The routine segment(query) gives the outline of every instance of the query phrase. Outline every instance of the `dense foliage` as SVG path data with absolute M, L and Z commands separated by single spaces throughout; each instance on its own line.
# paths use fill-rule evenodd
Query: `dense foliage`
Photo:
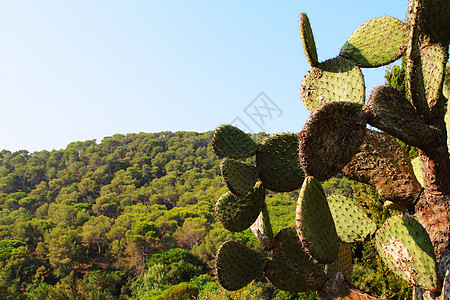
M 223 240 L 234 238 L 252 246 L 258 245 L 250 231 L 230 235 L 214 218 L 214 203 L 225 190 L 219 172 L 219 161 L 208 148 L 212 133 L 175 132 L 151 133 L 107 136 L 100 144 L 94 140 L 70 143 L 65 150 L 42 151 L 31 153 L 25 150 L 12 152 L 6 150 L 0 151 L 0 299 L 88 299 L 141 298 L 157 296 L 173 285 L 194 280 L 199 285 L 216 284 L 209 274 L 217 247 Z M 275 229 L 291 225 L 295 211 L 296 193 L 268 196 L 275 222 Z M 260 134 L 252 137 L 260 141 L 265 135 Z

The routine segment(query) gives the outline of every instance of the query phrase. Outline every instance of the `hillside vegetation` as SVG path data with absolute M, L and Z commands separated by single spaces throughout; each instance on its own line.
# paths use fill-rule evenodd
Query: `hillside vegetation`
M 208 147 L 212 133 L 176 132 L 118 135 L 106 138 L 99 144 L 95 140 L 70 143 L 65 150 L 30 152 L 24 150 L 15 152 L 4 150 L 0 152 L 0 299 L 88 299 L 143 298 L 158 295 L 171 286 L 182 282 L 197 281 L 197 286 L 216 283 L 207 275 L 213 265 L 213 259 L 218 245 L 226 239 L 234 238 L 256 248 L 258 244 L 250 231 L 230 235 L 214 218 L 214 203 L 226 190 L 220 176 L 219 161 Z M 297 193 L 268 195 L 268 202 L 272 209 L 275 229 L 292 225 Z M 254 140 L 261 140 L 265 134 L 253 135 Z

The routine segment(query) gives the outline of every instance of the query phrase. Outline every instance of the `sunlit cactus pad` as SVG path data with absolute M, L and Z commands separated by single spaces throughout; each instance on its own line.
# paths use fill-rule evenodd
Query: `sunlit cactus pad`
M 325 103 L 340 101 L 355 102 L 363 105 L 365 101 L 365 86 L 363 74 L 358 66 L 353 62 L 342 57 L 338 57 L 326 61 L 319 64 L 308 71 L 303 80 L 301 86 L 301 97 L 303 102 L 310 112 L 312 112 Z
M 258 240 L 265 248 L 272 249 L 274 245 L 274 237 L 270 221 L 269 214 L 266 203 L 264 206 L 256 221 L 252 224 L 250 228 Z
M 327 269 L 326 274 L 330 277 L 334 276 L 338 271 L 342 271 L 347 279 L 350 279 L 351 274 L 353 269 L 352 252 L 351 245 L 347 243 L 343 242 L 340 242 L 339 247 L 339 253 L 338 257 L 332 264 L 328 265 L 327 266 L 326 271 Z
M 258 179 L 257 170 L 255 166 L 238 161 L 233 159 L 226 158 L 221 161 L 220 167 L 222 176 L 225 183 L 228 189 L 234 194 L 238 196 L 243 196 L 252 190 Z
M 296 229 L 303 246 L 308 253 L 322 264 L 330 264 L 337 258 L 339 250 L 339 244 L 338 237 L 335 226 L 325 194 L 319 181 L 313 177 L 306 177 L 299 195 L 296 214 Z
M 299 160 L 298 151 L 298 134 L 288 133 L 280 133 L 268 137 L 259 145 L 256 155 L 256 164 L 258 171 L 260 180 L 263 182 L 264 187 L 275 192 L 289 192 L 300 188 L 303 182 L 304 176 Z
M 242 197 L 238 197 L 230 192 L 226 193 L 219 198 L 216 204 L 215 212 L 218 219 L 228 231 L 237 232 L 247 229 L 254 223 L 262 209 L 263 209 L 265 197 L 265 189 L 259 181 L 251 192 Z
M 445 96 L 447 100 L 450 99 L 450 62 L 447 62 L 446 64 L 444 81 L 443 84 L 443 92 L 444 98 Z M 446 110 L 449 111 L 450 111 L 450 110 Z
M 314 67 L 318 65 L 318 56 L 314 38 L 310 23 L 308 18 L 305 13 L 301 13 L 299 17 L 299 26 L 300 34 L 305 53 L 305 54 L 310 65 Z
M 364 240 L 369 235 L 373 234 L 377 229 L 376 225 L 359 206 L 350 199 L 346 197 L 338 195 L 334 195 L 328 198 L 328 202 L 335 225 L 337 233 L 341 241 L 348 243 L 351 243 Z
M 234 291 L 242 288 L 262 274 L 266 261 L 266 257 L 260 253 L 248 248 L 244 245 L 238 242 L 232 241 L 227 241 L 220 246 L 216 255 L 216 271 L 218 280 L 221 286 L 228 290 Z
M 314 112 L 308 119 L 299 135 L 299 152 L 300 162 L 305 172 L 305 176 L 313 176 L 321 181 L 325 181 L 340 172 L 358 150 L 364 139 L 366 131 L 366 123 L 368 116 L 366 112 L 362 109 L 362 105 L 348 102 L 330 102 Z
M 256 153 L 257 145 L 247 134 L 238 128 L 231 125 L 222 125 L 217 128 L 214 132 L 213 137 L 210 144 L 212 150 L 218 157 L 222 158 L 227 157 L 236 159 L 250 157 Z
M 429 235 L 419 222 L 407 215 L 398 215 L 389 218 L 377 232 L 375 240 L 377 250 L 386 265 L 396 274 L 413 285 L 421 287 L 432 291 L 436 291 L 438 285 L 435 254 Z
M 349 38 L 340 51 L 340 55 L 351 60 L 356 62 L 358 66 L 367 68 L 378 67 L 391 63 L 401 57 L 406 52 L 408 33 L 408 28 L 406 24 L 396 18 L 384 16 L 376 18 L 366 22 L 357 29 Z
M 279 231 L 275 239 L 275 246 L 272 255 L 268 261 L 264 271 L 264 275 L 276 288 L 294 293 L 314 291 L 320 289 L 326 281 L 326 276 L 321 265 L 319 264 L 304 251 L 296 233 L 295 229 L 290 228 Z
M 448 58 L 448 49 L 440 45 L 429 45 L 428 47 L 422 48 L 420 52 L 421 58 L 421 73 L 423 77 L 423 85 L 425 88 L 425 95 L 430 107 L 433 107 L 437 102 L 441 94 L 442 83 L 444 79 L 445 70 L 446 62 Z

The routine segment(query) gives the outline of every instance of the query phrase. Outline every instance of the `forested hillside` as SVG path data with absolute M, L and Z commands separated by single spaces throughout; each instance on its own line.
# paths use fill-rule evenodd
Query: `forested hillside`
M 6 299 L 89 299 L 142 298 L 157 295 L 172 285 L 193 280 L 215 284 L 208 275 L 217 246 L 231 236 L 214 218 L 214 203 L 226 191 L 219 173 L 219 161 L 208 147 L 213 133 L 171 132 L 118 135 L 108 137 L 99 143 L 94 140 L 69 144 L 66 149 L 30 153 L 26 150 L 14 152 L 4 150 L 0 152 L 0 296 Z M 276 228 L 289 226 L 293 220 L 297 194 L 267 195 Z M 258 245 L 250 231 L 246 231 L 233 237 L 247 244 Z M 260 141 L 265 135 L 260 134 L 252 137 Z
M 15 152 L 0 151 L 0 299 L 168 299 L 163 296 L 193 290 L 198 299 L 312 299 L 316 294 L 296 295 L 276 290 L 262 278 L 251 285 L 237 292 L 227 292 L 216 283 L 213 273 L 214 256 L 219 245 L 231 237 L 255 249 L 261 248 L 260 244 L 249 230 L 233 234 L 223 228 L 214 215 L 214 207 L 217 200 L 226 190 L 220 175 L 220 160 L 211 152 L 209 144 L 213 133 L 175 132 L 120 134 L 105 138 L 99 144 L 95 140 L 70 143 L 66 149 L 30 153 L 24 150 Z M 353 250 L 355 257 L 354 280 L 361 288 L 395 296 L 409 293 L 399 279 L 387 274 L 375 252 L 372 244 L 366 242 L 355 245 Z M 323 187 L 327 195 L 338 193 L 361 202 L 372 219 L 381 221 L 387 213 L 375 192 L 366 186 L 356 185 L 343 177 L 335 177 L 324 183 Z M 274 231 L 293 226 L 298 191 L 288 193 L 268 193 L 266 198 Z M 359 261 L 362 252 L 374 254 L 372 259 Z M 251 137 L 260 142 L 266 135 L 261 133 Z

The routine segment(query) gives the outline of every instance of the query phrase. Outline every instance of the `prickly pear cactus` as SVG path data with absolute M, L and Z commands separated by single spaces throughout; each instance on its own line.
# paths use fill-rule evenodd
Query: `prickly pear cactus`
M 276 192 L 289 192 L 300 188 L 303 182 L 304 176 L 299 160 L 298 151 L 298 135 L 291 133 L 283 133 L 270 136 L 263 141 L 258 147 L 256 155 L 256 163 L 259 175 L 260 178 L 266 188 Z
M 218 250 L 216 260 L 216 270 L 219 283 L 225 288 L 229 290 L 237 290 L 243 287 L 262 274 L 266 261 L 266 257 L 261 253 L 255 251 L 238 242 L 232 241 L 228 241 L 221 245 Z
M 383 225 L 377 233 L 375 239 L 377 251 L 390 269 L 398 275 L 415 286 L 418 286 L 433 291 L 437 291 L 438 283 L 436 261 L 433 246 L 427 232 L 419 222 L 407 215 L 399 215 L 389 218 Z
M 391 17 L 381 17 L 370 20 L 362 25 L 346 40 L 337 57 L 320 62 L 309 20 L 304 12 L 299 17 L 300 34 L 306 58 L 311 66 L 301 84 L 301 99 L 311 114 L 299 135 L 290 133 L 273 135 L 258 146 L 249 135 L 230 125 L 223 125 L 217 128 L 211 143 L 212 150 L 219 158 L 226 158 L 222 164 L 222 174 L 229 191 L 216 202 L 216 217 L 231 231 L 251 230 L 264 247 L 268 254 L 257 253 L 236 242 L 226 242 L 217 252 L 217 273 L 220 285 L 230 290 L 239 289 L 262 274 L 277 288 L 292 292 L 317 291 L 320 299 L 379 299 L 355 289 L 349 282 L 352 260 L 350 243 L 374 237 L 377 250 L 389 269 L 415 287 L 416 299 L 439 294 L 443 285 L 443 298 L 449 295 L 450 204 L 450 162 L 447 143 L 450 115 L 447 102 L 450 96 L 450 66 L 449 60 L 450 28 L 450 0 L 409 0 L 407 23 Z M 386 209 L 406 212 L 390 218 L 378 229 L 368 216 L 349 199 L 325 196 L 320 182 L 338 174 L 342 173 L 351 179 L 372 185 L 384 199 Z M 407 96 L 392 87 L 380 86 L 371 91 L 367 104 L 362 68 L 376 68 L 390 63 L 402 57 L 406 58 Z M 273 233 L 269 217 L 270 208 L 265 202 L 266 189 L 276 192 L 293 191 L 301 187 L 294 227 Z M 412 164 L 404 149 L 397 140 L 418 149 L 419 156 Z M 238 160 L 244 158 L 249 159 L 256 154 L 254 166 Z M 368 125 L 375 127 L 376 131 L 367 129 Z M 325 273 L 322 264 L 327 264 Z

